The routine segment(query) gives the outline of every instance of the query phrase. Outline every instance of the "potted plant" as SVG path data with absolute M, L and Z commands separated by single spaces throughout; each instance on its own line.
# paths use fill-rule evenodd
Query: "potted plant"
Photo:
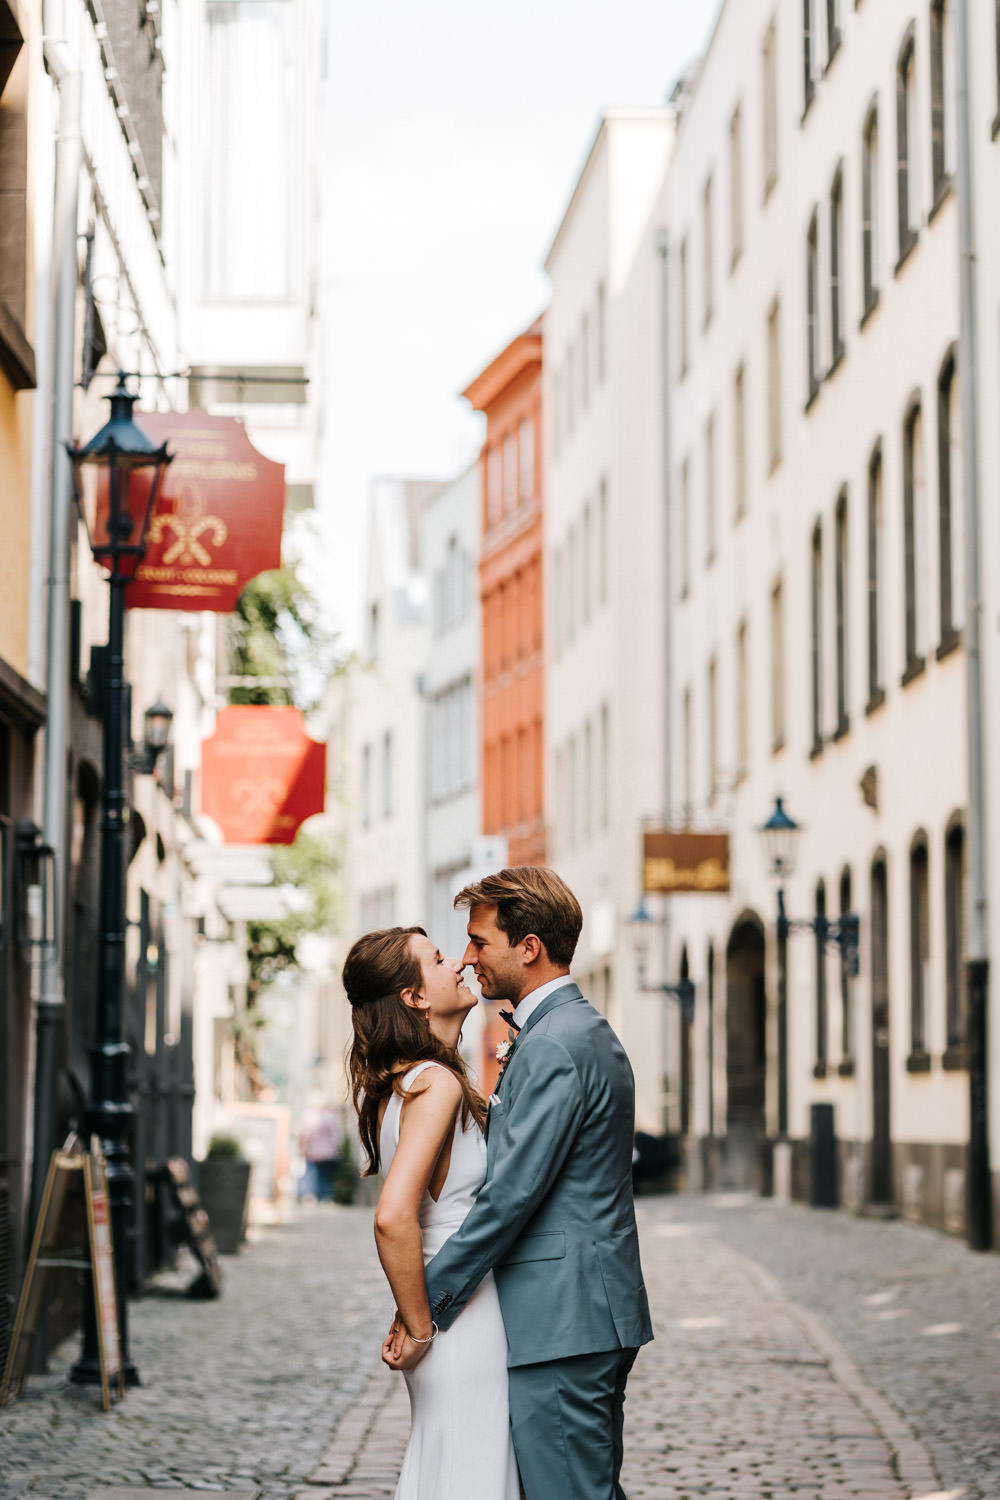
M 198 1189 L 202 1204 L 209 1218 L 216 1247 L 221 1254 L 236 1254 L 245 1239 L 248 1213 L 251 1164 L 245 1156 L 240 1141 L 234 1136 L 220 1132 L 210 1137 L 205 1159 L 198 1164 Z

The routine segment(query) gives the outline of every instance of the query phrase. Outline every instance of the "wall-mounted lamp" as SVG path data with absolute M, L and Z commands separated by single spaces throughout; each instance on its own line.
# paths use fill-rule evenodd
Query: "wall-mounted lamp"
M 640 991 L 670 995 L 678 1001 L 685 1020 L 689 1022 L 693 1019 L 695 999 L 695 984 L 690 978 L 684 977 L 673 983 L 669 982 L 648 983 L 646 977 L 646 967 L 653 928 L 663 926 L 662 921 L 651 916 L 643 899 L 640 895 L 635 911 L 625 920 L 632 936 L 636 962 L 637 987 Z
M 172 710 L 159 698 L 155 703 L 146 709 L 143 717 L 144 727 L 142 748 L 129 753 L 129 764 L 134 771 L 140 774 L 152 774 L 161 753 L 167 748 L 173 715 Z
M 56 908 L 55 889 L 55 849 L 43 842 L 42 833 L 31 819 L 20 819 L 15 827 L 15 859 L 16 941 L 20 947 L 46 946 L 55 943 Z

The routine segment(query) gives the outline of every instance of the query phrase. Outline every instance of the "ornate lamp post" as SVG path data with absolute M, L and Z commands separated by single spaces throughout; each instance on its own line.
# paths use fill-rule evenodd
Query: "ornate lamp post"
M 156 448 L 132 419 L 135 400 L 120 372 L 108 423 L 84 446 L 66 445 L 72 462 L 75 491 L 93 555 L 109 571 L 109 621 L 103 699 L 103 767 L 97 994 L 97 1034 L 91 1053 L 91 1091 L 88 1109 L 88 1130 L 100 1136 L 106 1159 L 123 1365 L 128 1383 L 138 1384 L 138 1374 L 129 1357 L 126 1292 L 128 1276 L 128 1227 L 134 1180 L 127 1140 L 132 1112 L 127 1087 L 128 1046 L 123 1035 L 126 907 L 125 878 L 125 774 L 126 748 L 124 646 L 125 586 L 145 552 L 148 527 L 169 458 L 166 444 Z M 98 1384 L 102 1375 L 92 1309 L 85 1318 L 83 1348 L 71 1376 L 77 1383 Z M 88 514 L 88 479 L 107 486 L 107 516 L 101 525 L 95 503 L 93 525 Z
M 812 931 L 824 944 L 835 943 L 849 975 L 858 973 L 859 916 L 842 912 L 834 923 L 820 915 L 806 919 L 788 918 L 784 900 L 784 884 L 794 871 L 801 826 L 785 811 L 782 797 L 778 796 L 770 816 L 758 829 L 769 871 L 777 884 L 777 939 L 778 981 L 777 1004 L 778 1090 L 778 1136 L 784 1139 L 788 1132 L 788 1105 L 787 946 L 789 934 L 797 930 Z
M 644 898 L 640 896 L 636 908 L 626 921 L 631 933 L 636 961 L 636 985 L 641 992 L 669 995 L 678 1000 L 685 1022 L 690 1023 L 693 1018 L 695 997 L 695 984 L 689 978 L 683 977 L 676 982 L 666 982 L 648 983 L 646 972 L 652 928 L 663 925 L 661 921 L 651 916 L 645 904 Z

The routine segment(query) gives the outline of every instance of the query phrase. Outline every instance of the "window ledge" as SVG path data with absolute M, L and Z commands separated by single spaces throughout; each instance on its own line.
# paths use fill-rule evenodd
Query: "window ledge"
M 845 715 L 839 719 L 836 727 L 830 737 L 832 743 L 836 743 L 846 737 L 849 732 L 850 726 L 849 717 Z
M 773 170 L 765 177 L 762 204 L 766 206 L 778 180 L 778 175 L 776 170 Z
M 838 27 L 829 38 L 829 49 L 828 56 L 823 71 L 824 78 L 827 76 L 834 61 L 841 49 L 842 36 Z
M 911 1074 L 920 1073 L 929 1073 L 931 1069 L 931 1057 L 924 1048 L 918 1047 L 913 1049 L 907 1058 L 905 1064 L 907 1072 Z
M 804 407 L 804 413 L 808 414 L 816 402 L 820 394 L 821 388 L 821 383 L 815 379 L 810 388 L 809 395 Z
M 814 1063 L 812 1071 L 812 1076 L 816 1079 L 825 1079 L 827 1076 L 827 1063 L 823 1060 L 819 1060 Z
M 926 667 L 926 658 L 922 655 L 917 655 L 908 664 L 901 678 L 901 684 L 904 688 L 917 678 L 922 675 Z
M 837 1073 L 839 1077 L 849 1078 L 853 1077 L 855 1073 L 855 1065 L 853 1059 L 849 1058 L 845 1058 L 837 1065 Z
M 784 733 L 774 736 L 772 741 L 771 750 L 772 755 L 776 755 L 783 751 L 785 747 Z
M 731 253 L 729 270 L 731 275 L 735 273 L 742 257 L 742 243 L 733 249 Z
M 879 290 L 876 286 L 872 292 L 871 298 L 863 313 L 859 323 L 859 331 L 863 331 L 873 314 L 878 310 L 880 303 L 880 295 Z
M 946 174 L 939 183 L 934 201 L 928 215 L 928 224 L 932 223 L 943 206 L 952 195 L 954 186 L 952 174 Z
M 804 125 L 809 114 L 816 97 L 815 81 L 812 86 L 806 97 L 800 120 L 800 127 Z
M 822 754 L 824 746 L 822 737 L 818 736 L 814 738 L 809 754 L 809 758 L 812 762 Z
M 841 342 L 828 369 L 826 378 L 829 380 L 843 364 L 845 360 L 846 350 L 846 346 Z
M 941 1059 L 943 1069 L 947 1071 L 962 1071 L 968 1067 L 965 1045 L 961 1043 L 953 1043 L 948 1046 Z
M 885 688 L 879 687 L 872 691 L 865 708 L 865 713 L 869 716 L 883 706 L 886 700 Z
M 916 230 L 910 229 L 907 241 L 901 248 L 894 270 L 894 276 L 898 276 L 910 258 L 919 241 L 919 235 Z
M 941 642 L 936 649 L 935 656 L 938 661 L 942 660 L 954 652 L 962 643 L 962 631 L 952 627 L 943 634 Z

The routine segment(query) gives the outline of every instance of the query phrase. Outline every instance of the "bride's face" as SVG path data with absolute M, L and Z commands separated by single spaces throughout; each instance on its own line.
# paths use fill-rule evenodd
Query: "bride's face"
M 447 1022 L 456 1017 L 463 1018 L 477 1003 L 476 998 L 462 979 L 463 964 L 461 960 L 445 958 L 430 938 L 415 933 L 410 940 L 411 951 L 418 960 L 421 972 L 420 996 L 426 1005 L 428 1018 L 433 1031 L 437 1022 Z

